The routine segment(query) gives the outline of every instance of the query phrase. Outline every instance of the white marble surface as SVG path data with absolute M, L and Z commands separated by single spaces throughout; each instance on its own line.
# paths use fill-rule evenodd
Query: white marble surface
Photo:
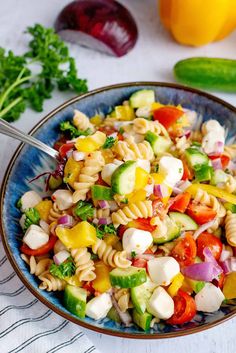
M 83 48 L 71 46 L 71 52 L 76 58 L 80 75 L 87 78 L 90 89 L 115 83 L 141 80 L 173 82 L 171 69 L 176 61 L 191 56 L 222 56 L 236 59 L 236 51 L 235 47 L 236 37 L 235 33 L 223 41 L 200 48 L 190 48 L 181 46 L 175 43 L 160 25 L 156 9 L 156 0 L 132 0 L 128 1 L 119 0 L 131 10 L 138 23 L 140 35 L 135 49 L 126 56 L 119 59 L 111 57 Z M 86 330 L 87 334 L 102 353 L 150 353 L 165 352 L 186 353 L 192 352 L 217 353 L 235 353 L 235 335 L 236 319 L 232 319 L 224 324 L 207 331 L 187 337 L 159 341 L 143 340 L 132 340 L 115 338 L 91 332 Z M 0 46 L 13 50 L 17 53 L 21 53 L 25 46 L 25 37 L 21 34 L 28 25 L 32 25 L 36 22 L 49 26 L 53 25 L 56 16 L 59 11 L 70 0 L 42 0 L 38 1 L 28 0 L 0 0 Z M 66 93 L 55 93 L 52 99 L 46 102 L 43 113 L 37 113 L 27 110 L 20 119 L 14 125 L 27 132 L 47 113 L 73 95 Z M 10 139 L 0 136 L 0 183 L 7 164 L 18 143 Z M 234 94 L 216 94 L 220 97 L 235 105 L 236 101 Z

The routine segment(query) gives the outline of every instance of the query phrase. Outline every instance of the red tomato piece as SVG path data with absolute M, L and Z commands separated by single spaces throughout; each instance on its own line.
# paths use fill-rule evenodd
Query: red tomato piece
M 146 268 L 147 264 L 147 260 L 145 259 L 141 259 L 141 258 L 139 259 L 135 259 L 132 261 L 132 265 L 135 267 L 144 268 Z
M 117 230 L 117 235 L 122 239 L 124 232 L 129 228 L 125 225 L 120 225 Z
M 185 192 L 183 193 L 178 195 L 174 198 L 173 202 L 169 208 L 170 211 L 177 211 L 183 213 L 185 212 L 189 203 L 191 198 L 191 194 L 187 192 Z
M 191 232 L 186 232 L 185 237 L 180 239 L 172 250 L 171 252 L 171 256 L 172 256 L 177 260 L 181 267 L 184 267 L 189 265 L 193 263 L 197 253 L 197 249 L 195 240 L 193 239 L 192 234 Z
M 183 160 L 182 159 L 183 166 L 184 172 L 183 170 L 183 175 L 181 180 L 192 180 L 194 176 L 193 171 L 188 167 L 187 163 Z
M 98 130 L 105 133 L 108 136 L 114 133 L 117 133 L 117 136 L 118 140 L 124 140 L 124 139 L 123 135 L 119 132 L 113 127 L 107 126 L 102 126 L 104 127 L 99 127 Z
M 93 287 L 93 285 L 92 281 L 88 281 L 90 282 L 84 282 L 82 287 L 87 290 L 87 291 L 89 294 L 93 294 L 95 291 Z
M 221 162 L 223 170 L 225 170 L 227 167 L 230 161 L 230 157 L 227 156 L 223 154 L 219 157 L 221 158 Z
M 62 145 L 59 149 L 60 156 L 63 158 L 65 158 L 68 152 L 73 149 L 74 145 L 74 144 L 72 141 L 71 143 L 67 143 Z
M 59 140 L 55 142 L 53 148 L 57 150 L 58 152 L 60 148 L 63 144 L 67 143 L 66 142 L 66 139 L 63 135 Z
M 100 172 L 98 175 L 98 180 L 96 181 L 96 185 L 106 186 L 110 186 L 102 179 L 101 174 Z
M 190 202 L 187 208 L 187 214 L 192 218 L 196 221 L 195 222 L 201 225 L 206 223 L 212 220 L 216 217 L 217 213 L 216 211 L 215 211 L 211 208 L 207 206 L 199 204 L 195 204 L 194 202 Z
M 194 299 L 187 293 L 181 290 L 179 290 L 177 295 L 173 298 L 174 302 L 174 313 L 173 315 L 167 322 L 172 325 L 180 325 L 188 322 L 192 320 L 196 314 L 196 305 Z
M 199 235 L 196 241 L 197 245 L 197 254 L 203 261 L 204 259 L 203 251 L 205 247 L 209 248 L 212 254 L 215 258 L 217 260 L 219 260 L 222 250 L 223 245 L 220 239 L 212 234 L 207 232 L 203 232 L 203 233 Z
M 51 250 L 52 250 L 55 244 L 58 239 L 56 236 L 52 235 L 51 235 L 48 242 L 44 245 L 39 248 L 34 250 L 29 248 L 25 243 L 22 244 L 20 248 L 20 251 L 25 254 L 31 256 L 38 256 L 46 254 Z
M 142 218 L 137 218 L 137 219 L 132 221 L 132 227 L 142 230 L 149 231 L 149 232 L 153 232 L 156 228 L 156 226 L 152 226 L 150 223 L 151 218 L 146 218 L 148 219 Z
M 157 120 L 167 129 L 177 121 L 177 120 L 185 113 L 176 107 L 166 106 L 153 111 L 153 114 L 154 120 Z

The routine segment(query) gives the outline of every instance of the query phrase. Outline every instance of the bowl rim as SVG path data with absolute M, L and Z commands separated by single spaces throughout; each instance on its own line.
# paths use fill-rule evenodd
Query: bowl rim
M 7 240 L 7 236 L 2 219 L 2 214 L 6 188 L 10 174 L 15 163 L 25 144 L 21 143 L 16 149 L 7 166 L 3 179 L 0 192 L 0 230 L 2 237 L 2 241 L 6 255 L 17 275 L 30 292 L 40 301 L 50 309 L 59 315 L 72 322 L 87 329 L 100 333 L 123 338 L 142 339 L 154 339 L 175 338 L 188 335 L 206 330 L 216 326 L 232 318 L 236 315 L 236 309 L 230 313 L 219 319 L 214 322 L 210 323 L 183 331 L 178 331 L 166 333 L 131 333 L 115 331 L 111 329 L 97 327 L 89 323 L 84 322 L 79 319 L 64 312 L 35 290 L 31 283 L 25 278 L 18 265 L 12 253 Z M 31 135 L 35 133 L 46 122 L 56 114 L 65 108 L 76 102 L 82 100 L 87 97 L 93 96 L 99 93 L 113 89 L 140 86 L 149 86 L 164 87 L 178 89 L 197 94 L 205 97 L 224 106 L 236 114 L 236 107 L 227 102 L 222 99 L 203 91 L 183 85 L 173 83 L 169 83 L 154 81 L 134 81 L 104 86 L 90 91 L 86 93 L 72 98 L 66 101 L 51 111 L 32 128 L 29 133 Z

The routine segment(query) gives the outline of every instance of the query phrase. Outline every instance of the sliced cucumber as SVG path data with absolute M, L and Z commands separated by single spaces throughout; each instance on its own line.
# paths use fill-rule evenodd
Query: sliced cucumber
M 157 284 L 151 281 L 149 277 L 147 277 L 147 281 L 141 285 L 130 289 L 132 302 L 136 310 L 139 314 L 143 314 L 146 310 L 147 302 L 150 298 L 154 289 L 157 287 Z
M 129 101 L 130 101 L 130 103 L 131 107 L 135 108 L 139 108 L 141 107 L 150 105 L 155 102 L 155 93 L 153 90 L 143 89 L 144 90 L 140 90 L 132 94 Z
M 165 236 L 159 236 L 159 233 L 155 234 L 155 230 L 152 234 L 153 238 L 153 242 L 160 245 L 171 241 L 175 239 L 180 236 L 180 227 L 174 220 L 169 217 L 166 217 L 163 221 L 167 228 L 167 232 Z
M 87 292 L 85 289 L 77 287 L 71 285 L 67 285 L 64 292 L 64 296 L 63 301 L 64 301 L 64 305 L 68 311 L 69 311 L 73 314 L 81 318 L 85 318 L 86 302 L 87 296 Z
M 148 331 L 150 328 L 151 321 L 152 319 L 152 315 L 150 313 L 146 312 L 142 314 L 139 314 L 134 308 L 133 313 L 133 319 L 134 323 L 145 331 Z
M 135 185 L 135 180 L 136 162 L 134 161 L 126 161 L 117 168 L 112 175 L 111 180 L 111 184 L 112 190 L 113 192 L 118 194 L 123 195 L 131 193 L 134 189 Z
M 211 184 L 213 185 L 217 185 L 219 183 L 223 183 L 227 182 L 228 178 L 228 175 L 223 171 L 224 170 L 218 169 L 214 171 L 211 179 Z
M 224 203 L 224 206 L 225 208 L 233 213 L 236 213 L 236 205 L 228 202 Z
M 146 270 L 143 268 L 139 268 L 131 266 L 131 267 L 123 269 L 119 268 L 116 268 L 110 272 L 110 279 L 112 286 L 117 286 L 123 288 L 132 288 L 140 285 L 144 283 L 147 279 Z
M 202 152 L 197 149 L 198 148 L 191 147 L 186 149 L 185 154 L 188 164 L 192 167 L 196 166 L 197 165 L 208 165 L 209 161 L 208 156 Z
M 182 231 L 195 230 L 199 227 L 198 226 L 196 222 L 190 217 L 188 215 L 177 212 L 170 212 L 169 215 L 172 220 L 178 225 L 180 226 Z
M 92 198 L 95 200 L 113 200 L 113 193 L 111 188 L 106 186 L 98 185 L 93 185 L 91 188 Z
M 207 165 L 196 165 L 194 168 L 194 173 L 196 181 L 200 182 L 207 181 L 211 180 L 212 178 L 213 172 L 213 168 L 211 166 Z
M 118 323 L 121 323 L 121 320 L 119 315 L 116 309 L 114 308 L 116 307 L 112 307 L 109 311 L 107 315 L 107 316 L 109 319 Z
M 145 136 L 145 140 L 149 142 L 152 147 L 153 150 L 155 155 L 160 155 L 168 151 L 172 144 L 171 140 L 165 137 L 156 135 L 156 134 L 150 131 L 148 131 Z

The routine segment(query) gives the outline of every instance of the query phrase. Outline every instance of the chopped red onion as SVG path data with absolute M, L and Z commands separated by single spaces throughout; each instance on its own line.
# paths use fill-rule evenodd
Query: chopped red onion
M 203 262 L 201 263 L 195 263 L 186 267 L 182 269 L 182 273 L 186 276 L 194 280 L 210 282 L 215 278 L 217 278 L 222 272 L 222 270 L 219 265 L 217 268 L 213 262 Z
M 56 253 L 53 257 L 53 259 L 56 265 L 60 265 L 61 264 L 69 257 L 70 257 L 70 253 L 66 250 L 61 250 L 60 252 Z
M 216 158 L 216 159 L 211 160 L 212 166 L 214 170 L 218 170 L 218 169 L 222 170 L 222 165 L 221 160 L 220 158 Z
M 103 200 L 99 200 L 98 203 L 99 207 L 103 209 L 105 209 L 109 208 L 109 205 L 107 201 Z
M 72 216 L 68 215 L 63 215 L 65 216 L 60 217 L 57 222 L 59 226 L 60 225 L 63 225 L 65 227 L 72 227 L 74 222 L 74 220 Z
M 181 189 L 182 193 L 183 192 L 191 185 L 191 182 L 187 180 L 183 181 L 182 180 L 178 182 L 175 186 L 180 189 Z
M 104 218 L 106 217 L 102 218 L 99 218 L 98 223 L 98 224 L 102 225 L 106 225 L 112 223 L 112 221 L 110 217 Z
M 234 161 L 230 161 L 227 167 L 230 171 L 235 171 L 236 169 L 236 162 Z
M 50 233 L 49 226 L 49 224 L 43 220 L 42 219 L 39 221 L 39 225 L 48 235 Z
M 213 220 L 202 225 L 194 232 L 193 238 L 196 240 L 201 233 L 202 233 L 213 225 L 215 221 L 215 219 L 213 219 Z
M 84 152 L 74 151 L 73 150 L 72 155 L 74 160 L 76 161 L 80 161 L 85 159 L 85 154 Z
M 151 196 L 149 195 L 153 194 L 154 188 L 154 184 L 147 184 L 144 189 L 147 193 L 147 196 Z
M 174 185 L 172 192 L 173 190 L 173 194 L 178 195 L 182 193 L 183 191 L 179 188 L 175 186 Z
M 203 249 L 203 253 L 205 260 L 205 262 L 208 262 L 213 264 L 216 270 L 216 273 L 218 270 L 218 272 L 222 273 L 222 269 L 216 260 L 211 251 L 208 247 L 206 247 Z
M 220 262 L 220 264 L 225 274 L 232 272 L 236 272 L 236 257 L 231 257 L 229 258 L 228 258 L 224 261 Z
M 191 130 L 188 129 L 185 131 L 184 132 L 180 137 L 183 137 L 184 136 L 188 139 L 189 138 L 191 134 Z
M 221 253 L 221 255 L 219 261 L 222 262 L 226 261 L 228 259 L 232 256 L 232 252 L 229 250 L 227 250 L 223 249 Z
M 153 254 L 139 254 L 135 257 L 138 259 L 144 259 L 148 261 L 153 259 L 154 257 L 155 259 L 155 255 Z
M 116 202 L 112 200 L 113 201 L 108 201 L 108 202 L 111 212 L 117 211 L 119 208 L 119 207 Z
M 95 219 L 94 217 L 93 222 L 96 226 L 97 225 L 99 221 L 96 217 Z
M 154 185 L 154 189 L 153 191 L 154 195 L 160 197 L 160 198 L 164 198 L 168 196 L 169 196 L 169 194 L 168 187 L 164 184 L 156 184 L 158 185 Z
M 73 150 L 74 149 L 70 149 L 66 154 L 66 156 L 68 159 L 72 156 Z
M 106 136 L 113 137 L 115 140 L 117 138 L 118 132 L 114 132 L 114 133 L 109 134 Z

